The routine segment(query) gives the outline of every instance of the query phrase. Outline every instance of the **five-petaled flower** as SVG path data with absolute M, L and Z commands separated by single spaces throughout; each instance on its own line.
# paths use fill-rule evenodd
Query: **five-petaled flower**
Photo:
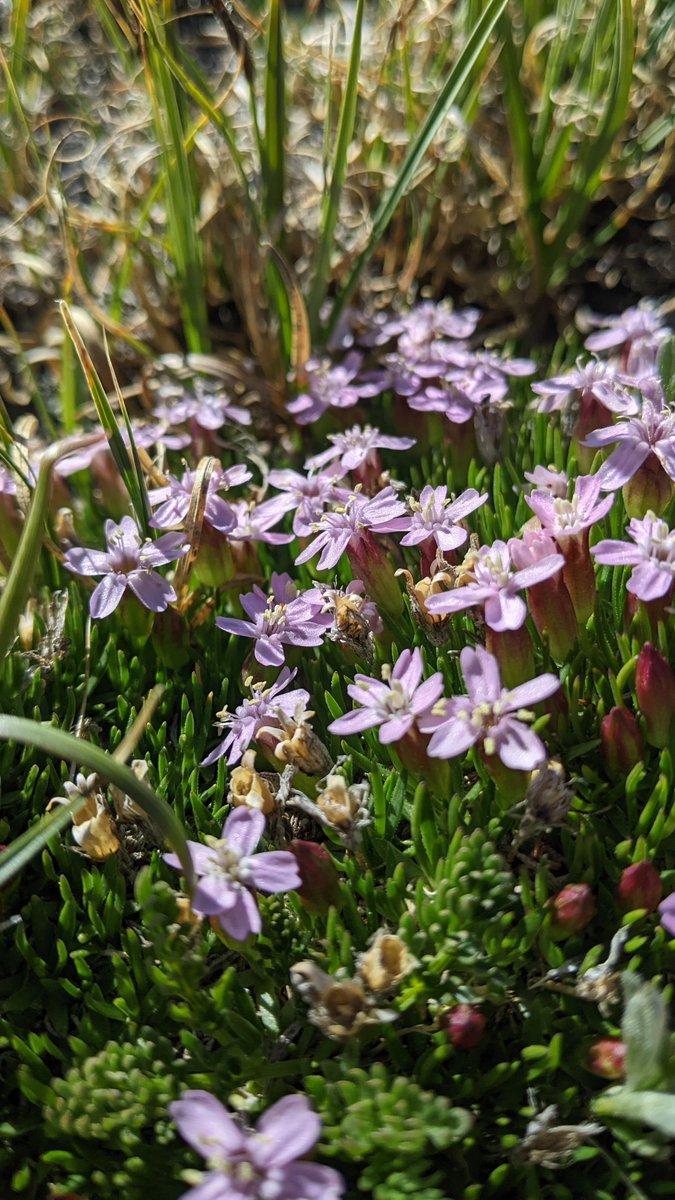
M 602 565 L 620 566 L 629 565 L 635 567 L 626 588 L 644 602 L 651 602 L 667 596 L 675 583 L 675 531 L 670 531 L 666 522 L 656 517 L 651 511 L 642 519 L 633 518 L 626 529 L 634 544 L 612 539 L 606 539 L 596 544 L 590 551 Z
M 170 1105 L 170 1114 L 185 1141 L 205 1159 L 208 1169 L 197 1186 L 184 1193 L 181 1200 L 338 1200 L 344 1194 L 345 1184 L 340 1174 L 333 1168 L 302 1160 L 302 1156 L 312 1150 L 320 1135 L 321 1121 L 303 1095 L 288 1095 L 272 1105 L 258 1121 L 254 1131 L 235 1118 L 210 1092 L 191 1089 Z
M 639 417 L 633 417 L 609 427 L 593 431 L 586 438 L 584 444 L 595 448 L 620 443 L 599 469 L 598 476 L 603 491 L 613 491 L 624 486 L 637 472 L 648 459 L 653 454 L 671 480 L 675 480 L 675 410 L 666 407 L 661 408 L 646 399 Z
M 465 647 L 459 657 L 469 695 L 438 700 L 428 715 L 419 721 L 421 731 L 432 735 L 428 750 L 430 757 L 452 758 L 464 753 L 476 743 L 480 743 L 486 756 L 497 755 L 506 768 L 523 771 L 532 770 L 546 759 L 548 751 L 537 735 L 522 722 L 533 717 L 525 708 L 548 698 L 560 687 L 560 680 L 552 674 L 543 674 L 510 690 L 503 689 L 497 659 L 481 647 Z
M 406 650 L 402 652 L 393 668 L 388 672 L 383 671 L 383 681 L 360 674 L 355 675 L 355 683 L 348 686 L 348 694 L 360 707 L 334 720 L 329 727 L 330 732 L 348 736 L 370 728 L 379 727 L 379 741 L 384 744 L 400 741 L 420 718 L 429 711 L 441 695 L 443 687 L 442 673 L 438 672 L 422 683 L 423 665 L 420 649 Z
M 332 624 L 332 617 L 323 611 L 324 599 L 320 591 L 314 588 L 299 595 L 296 586 L 287 574 L 272 573 L 271 591 L 268 595 L 255 585 L 251 593 L 240 595 L 240 601 L 249 621 L 236 618 L 216 617 L 216 625 L 225 632 L 255 639 L 255 658 L 264 666 L 281 666 L 284 661 L 284 645 L 311 647 L 320 645 L 327 630 Z
M 158 505 L 151 524 L 157 528 L 168 528 L 184 523 L 188 513 L 197 473 L 196 471 L 185 471 L 180 480 L 170 475 L 167 476 L 167 485 L 149 491 L 149 498 L 152 505 Z M 225 470 L 218 468 L 210 475 L 207 486 L 204 513 L 204 520 L 221 533 L 228 533 L 235 527 L 237 518 L 231 505 L 217 494 L 251 479 L 251 473 L 244 465 L 235 465 Z
M 129 516 L 124 516 L 119 524 L 107 519 L 104 525 L 108 551 L 76 547 L 66 551 L 63 564 L 73 573 L 88 576 L 104 575 L 90 597 L 90 611 L 92 618 L 99 619 L 110 615 L 117 607 L 128 588 L 146 608 L 154 612 L 162 612 L 177 598 L 174 589 L 154 568 L 175 561 L 188 551 L 181 532 L 166 533 L 154 541 L 142 539 L 135 521 Z
M 358 379 L 363 359 L 360 353 L 352 350 L 341 363 L 333 363 L 329 360 L 309 359 L 306 364 L 304 389 L 288 404 L 288 411 L 293 414 L 298 424 L 308 424 L 318 420 L 330 407 L 343 408 L 352 407 L 362 399 L 371 398 L 383 390 L 383 383 L 378 380 Z
M 520 629 L 527 617 L 527 605 L 517 593 L 549 579 L 564 567 L 563 555 L 553 553 L 519 570 L 514 570 L 509 544 L 497 540 L 492 546 L 485 546 L 470 552 L 462 566 L 462 579 L 470 580 L 465 585 L 429 597 L 426 603 L 429 611 L 435 614 L 453 614 L 471 607 L 482 607 L 487 625 L 497 632 Z
M 456 549 L 467 541 L 468 533 L 459 522 L 486 502 L 488 498 L 487 492 L 481 495 L 475 488 L 468 488 L 455 499 L 449 499 L 447 486 L 434 487 L 427 485 L 421 491 L 419 500 L 409 499 L 411 514 L 405 518 L 405 534 L 401 540 L 403 546 L 414 546 L 432 538 L 441 552 L 447 553 Z M 404 522 L 397 522 L 398 530 L 404 529 Z
M 226 819 L 220 839 L 205 837 L 205 844 L 187 841 L 198 882 L 190 901 L 192 910 L 200 916 L 217 917 L 225 933 L 235 941 L 244 941 L 252 934 L 258 934 L 263 926 L 254 892 L 257 888 L 272 894 L 300 887 L 301 879 L 296 860 L 289 851 L 254 852 L 265 829 L 265 817 L 260 810 L 237 808 Z M 180 859 L 172 853 L 163 856 L 167 864 L 181 870 Z
M 305 708 L 309 700 L 309 693 L 301 688 L 285 693 L 285 688 L 294 678 L 297 672 L 284 667 L 275 682 L 270 687 L 263 683 L 252 684 L 250 697 L 244 698 L 232 714 L 225 709 L 218 713 L 218 729 L 227 731 L 225 738 L 202 762 L 202 766 L 210 765 L 226 754 L 228 766 L 236 766 L 251 743 L 263 729 L 268 737 L 277 731 L 279 742 L 283 737 L 284 725 L 299 708 Z
M 586 338 L 585 347 L 595 353 L 614 349 L 621 354 L 621 367 L 636 378 L 655 372 L 658 351 L 669 335 L 669 330 L 650 301 L 641 301 L 638 305 L 627 309 L 621 315 L 592 316 L 589 321 L 599 330 Z
M 574 493 L 571 498 L 554 497 L 549 492 L 537 490 L 525 498 L 527 503 L 540 521 L 541 525 L 558 543 L 562 550 L 569 541 L 582 538 L 586 531 L 605 516 L 612 506 L 614 496 L 607 496 L 600 500 L 601 482 L 597 475 L 577 477 Z
M 318 570 L 333 569 L 351 543 L 361 541 L 365 531 L 371 530 L 375 533 L 397 531 L 400 527 L 400 520 L 406 512 L 406 505 L 397 499 L 393 487 L 388 486 L 372 498 L 359 492 L 351 495 L 344 505 L 332 512 L 325 513 L 317 524 L 315 538 L 296 558 L 296 564 L 306 563 L 321 550 L 321 555 L 317 565 Z
M 333 444 L 329 448 L 307 459 L 305 463 L 305 468 L 322 468 L 338 460 L 337 465 L 342 473 L 355 470 L 367 463 L 374 465 L 378 462 L 377 449 L 406 450 L 415 445 L 415 439 L 404 437 L 396 437 L 382 434 L 379 429 L 368 426 L 363 427 L 356 425 L 347 431 L 328 435 L 328 440 Z

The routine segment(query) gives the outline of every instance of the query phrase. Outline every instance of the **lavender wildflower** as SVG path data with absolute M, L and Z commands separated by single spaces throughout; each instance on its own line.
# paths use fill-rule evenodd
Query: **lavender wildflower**
M 434 705 L 441 695 L 443 687 L 443 675 L 438 671 L 422 684 L 423 665 L 420 651 L 418 647 L 413 651 L 407 649 L 402 652 L 393 668 L 383 670 L 383 682 L 361 674 L 355 675 L 355 682 L 347 687 L 349 697 L 361 706 L 337 719 L 328 727 L 330 732 L 349 736 L 370 728 L 379 727 L 379 739 L 382 744 L 389 744 L 400 740 L 410 731 L 415 723 Z
M 675 582 L 675 531 L 670 531 L 666 522 L 657 518 L 653 512 L 648 512 L 643 519 L 631 519 L 627 531 L 634 544 L 611 539 L 600 541 L 590 550 L 600 564 L 616 566 L 630 565 L 634 567 L 631 577 L 626 586 L 628 590 L 644 602 L 651 602 L 668 596 Z
M 153 528 L 169 528 L 183 523 L 187 517 L 197 471 L 186 471 L 180 480 L 168 474 L 166 485 L 149 491 L 150 505 L 159 505 L 152 521 Z M 251 473 L 244 465 L 236 465 L 225 470 L 221 468 L 214 470 L 209 478 L 203 519 L 215 529 L 222 533 L 230 533 L 235 526 L 237 518 L 231 505 L 219 496 L 218 492 L 251 479 Z
M 431 713 L 420 720 L 421 731 L 432 734 L 428 753 L 433 757 L 452 758 L 464 753 L 479 741 L 487 757 L 497 756 L 508 769 L 529 772 L 548 758 L 544 743 L 522 723 L 532 717 L 524 708 L 548 698 L 560 687 L 560 681 L 553 674 L 543 674 L 509 691 L 503 688 L 497 660 L 481 647 L 465 647 L 459 657 L 469 695 L 439 700 Z
M 607 514 L 613 503 L 613 496 L 600 497 L 601 482 L 599 475 L 577 477 L 572 498 L 555 498 L 548 492 L 536 491 L 524 499 L 539 520 L 542 528 L 555 540 L 564 557 L 563 579 L 573 605 L 578 622 L 584 625 L 594 609 L 596 592 L 595 573 L 589 551 L 589 529 Z
M 378 467 L 379 457 L 376 453 L 378 449 L 405 450 L 415 445 L 415 438 L 397 437 L 382 434 L 378 429 L 367 426 L 363 427 L 357 425 L 342 433 L 328 434 L 328 440 L 334 444 L 328 449 L 309 458 L 305 463 L 305 468 L 322 468 L 337 459 L 341 473 L 353 471 L 367 464 L 372 467 Z
M 384 381 L 376 379 L 371 380 L 357 379 L 364 359 L 360 353 L 352 350 L 341 363 L 333 364 L 329 360 L 309 359 L 305 367 L 306 381 L 303 390 L 288 404 L 288 411 L 295 416 L 297 423 L 303 425 L 316 421 L 330 408 L 346 408 L 354 406 L 362 399 L 373 397 L 384 390 Z
M 475 488 L 468 488 L 455 499 L 448 499 L 448 488 L 444 485 L 434 488 L 428 485 L 423 488 L 418 501 L 411 498 L 409 502 L 411 513 L 406 519 L 407 529 L 400 543 L 405 546 L 414 546 L 432 539 L 440 551 L 447 553 L 453 551 L 466 542 L 468 537 L 467 530 L 458 523 L 488 500 L 488 493 L 480 495 Z M 397 527 L 403 528 L 402 521 Z
M 118 525 L 110 519 L 105 522 L 107 552 L 78 547 L 66 551 L 63 564 L 74 573 L 86 576 L 105 575 L 90 597 L 90 612 L 93 619 L 100 619 L 109 615 L 116 609 L 128 588 L 146 608 L 154 612 L 162 612 L 177 598 L 173 587 L 152 568 L 172 562 L 186 553 L 188 548 L 181 533 L 166 533 L 154 541 L 142 541 L 137 525 L 131 517 L 125 516 Z
M 532 472 L 524 472 L 524 478 L 533 485 L 534 490 L 548 491 L 554 498 L 567 498 L 569 479 L 565 472 L 557 469 L 553 463 L 547 468 L 537 465 Z
M 430 596 L 425 604 L 431 613 L 452 614 L 478 605 L 483 608 L 486 624 L 497 632 L 520 629 L 527 617 L 527 605 L 517 593 L 550 578 L 563 568 L 564 560 L 562 555 L 554 553 L 521 570 L 514 570 L 509 546 L 501 540 L 471 552 L 462 566 L 462 578 L 468 578 L 470 582 L 449 591 Z
M 283 500 L 286 511 L 293 511 L 293 533 L 300 538 L 311 535 L 313 525 L 320 520 L 327 506 L 344 502 L 350 494 L 348 489 L 339 486 L 339 475 L 332 471 L 311 471 L 306 475 L 287 469 L 275 469 L 270 471 L 267 478 L 270 485 L 285 493 Z M 280 503 L 282 497 L 275 497 Z
M 235 514 L 236 522 L 234 527 L 227 532 L 231 541 L 260 541 L 274 545 L 287 544 L 293 540 L 292 534 L 270 531 L 284 516 L 288 510 L 286 497 L 278 496 L 258 504 L 253 501 L 234 501 L 231 506 Z
M 198 378 L 193 384 L 189 392 L 180 397 L 167 397 L 163 400 L 161 389 L 159 402 L 155 404 L 154 414 L 171 425 L 181 424 L 192 421 L 202 429 L 211 432 L 216 431 L 228 422 L 249 426 L 253 418 L 248 410 L 232 402 L 230 396 L 223 390 L 216 390 Z
M 218 713 L 218 726 L 221 731 L 226 729 L 227 733 L 221 744 L 202 761 L 202 766 L 210 765 L 226 754 L 228 766 L 235 766 L 241 759 L 244 753 L 263 728 L 270 734 L 276 729 L 279 733 L 279 741 L 283 738 L 283 722 L 280 717 L 290 719 L 300 706 L 304 708 L 309 700 L 309 693 L 303 689 L 284 692 L 288 684 L 294 679 L 297 672 L 284 667 L 273 685 L 269 686 L 263 683 L 251 684 L 251 697 L 243 700 L 231 714 L 225 709 Z
M 285 850 L 253 854 L 265 828 L 265 818 L 261 811 L 238 807 L 226 819 L 220 839 L 206 837 L 206 845 L 188 840 L 188 846 L 198 881 L 190 901 L 192 910 L 200 916 L 217 916 L 226 934 L 235 941 L 244 941 L 252 934 L 260 933 L 262 924 L 254 893 L 255 889 L 274 893 L 300 887 L 301 879 L 294 856 Z M 164 860 L 169 866 L 181 870 L 181 864 L 177 854 L 164 854 Z
M 620 353 L 622 369 L 637 378 L 655 371 L 658 352 L 663 342 L 668 338 L 670 331 L 661 319 L 653 305 L 646 301 L 641 301 L 637 306 L 629 308 L 617 316 L 591 316 L 589 323 L 597 327 L 599 332 L 591 334 L 585 341 L 586 348 L 592 351 L 616 350 Z
M 630 416 L 638 412 L 638 402 L 631 390 L 636 384 L 631 377 L 619 372 L 613 365 L 595 360 L 585 363 L 579 358 L 575 368 L 563 374 L 532 385 L 532 390 L 541 398 L 537 405 L 538 412 L 546 414 L 570 408 L 574 410 L 599 405 L 610 414 Z
M 296 558 L 296 564 L 305 563 L 322 551 L 317 566 L 319 570 L 332 569 L 351 544 L 363 541 L 366 532 L 391 532 L 400 528 L 399 520 L 405 515 L 405 505 L 397 499 L 393 487 L 389 486 L 371 498 L 359 492 L 352 494 L 344 504 L 332 512 L 324 513 L 316 528 L 316 537 Z
M 618 442 L 619 444 L 602 466 L 598 474 L 603 491 L 613 491 L 627 484 L 643 466 L 659 469 L 671 481 L 675 480 L 675 410 L 658 407 L 649 400 L 645 400 L 640 417 L 633 417 L 608 428 L 595 430 L 589 434 L 585 441 L 585 446 L 602 447 Z M 666 492 L 665 503 L 669 500 L 672 489 L 672 482 Z
M 254 653 L 257 661 L 266 666 L 281 666 L 284 661 L 284 645 L 311 647 L 320 645 L 327 629 L 332 623 L 332 617 L 322 611 L 324 603 L 323 597 L 318 590 L 310 590 L 299 596 L 295 585 L 288 575 L 272 573 L 272 592 L 268 596 L 256 585 L 251 593 L 239 597 L 249 621 L 236 618 L 216 617 L 216 626 L 228 633 L 255 639 Z
M 208 1169 L 197 1186 L 184 1193 L 180 1200 L 324 1200 L 339 1200 L 346 1188 L 341 1175 L 333 1168 L 300 1159 L 312 1149 L 320 1136 L 321 1122 L 304 1096 L 288 1095 L 272 1105 L 259 1120 L 255 1130 L 245 1127 L 211 1094 L 202 1090 L 190 1090 L 170 1105 L 169 1111 L 182 1136 L 206 1161 Z

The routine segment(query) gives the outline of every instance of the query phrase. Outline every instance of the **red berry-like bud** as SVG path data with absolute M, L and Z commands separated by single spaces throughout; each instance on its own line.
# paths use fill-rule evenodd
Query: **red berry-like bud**
M 551 929 L 553 936 L 561 938 L 578 932 L 586 927 L 596 912 L 596 900 L 589 886 L 584 883 L 566 885 L 551 901 Z
M 602 722 L 601 729 L 601 738 L 603 758 L 608 774 L 613 777 L 625 777 L 642 758 L 642 741 L 636 719 L 629 710 L 620 705 L 612 708 Z
M 442 1023 L 447 1032 L 452 1045 L 457 1049 L 468 1050 L 475 1048 L 483 1038 L 487 1023 L 485 1015 L 475 1006 L 468 1004 L 460 1004 L 443 1015 Z
M 599 1040 L 591 1046 L 588 1058 L 588 1069 L 594 1074 L 607 1079 L 617 1079 L 622 1078 L 625 1072 L 625 1064 L 626 1046 L 622 1040 L 614 1038 L 605 1038 Z
M 619 905 L 623 911 L 630 911 L 636 909 L 656 910 L 663 896 L 663 887 L 659 873 L 649 861 L 644 860 L 625 869 L 622 873 L 617 888 L 617 896 Z
M 332 859 L 324 847 L 313 841 L 294 839 L 287 848 L 295 857 L 303 884 L 296 890 L 304 906 L 310 913 L 326 912 L 330 906 L 339 907 L 340 900 L 339 876 Z
M 675 675 L 667 661 L 651 643 L 646 642 L 638 655 L 636 671 L 636 689 L 638 701 L 645 722 L 647 739 L 650 744 L 660 749 L 672 744 L 672 740 L 675 733 Z

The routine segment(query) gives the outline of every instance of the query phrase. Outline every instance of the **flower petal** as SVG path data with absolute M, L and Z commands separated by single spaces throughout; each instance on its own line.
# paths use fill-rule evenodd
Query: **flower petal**
M 128 576 L 120 574 L 108 574 L 99 583 L 90 597 L 90 612 L 92 619 L 100 619 L 108 616 L 117 608 L 126 590 L 128 583 Z
M 154 612 L 164 612 L 169 604 L 176 600 L 176 594 L 173 588 L 164 578 L 154 571 L 140 570 L 131 572 L 127 577 L 129 587 L 145 607 Z
M 242 857 L 247 857 L 253 854 L 262 836 L 265 826 L 265 816 L 259 811 L 239 807 L 228 815 L 222 830 L 222 838 L 227 841 L 229 847 L 234 850 Z
M 67 551 L 64 557 L 64 566 L 73 572 L 81 575 L 90 576 L 100 575 L 110 571 L 110 561 L 107 553 L 92 549 L 76 547 Z
M 264 891 L 274 893 L 294 889 L 301 886 L 302 880 L 294 855 L 286 851 L 271 851 L 257 854 L 251 858 L 248 864 L 254 886 Z
M 276 1200 L 296 1200 L 299 1196 L 304 1200 L 339 1200 L 344 1194 L 346 1186 L 343 1178 L 335 1169 L 315 1163 L 302 1161 L 289 1164 L 284 1170 L 279 1181 L 280 1191 Z
M 598 476 L 603 491 L 613 491 L 619 489 L 633 477 L 650 453 L 650 449 L 647 444 L 630 441 L 624 441 L 614 450 L 598 472 Z
M 490 732 L 496 746 L 496 751 L 503 764 L 511 769 L 528 771 L 533 769 L 547 758 L 547 752 L 545 746 L 533 731 L 513 717 L 504 717 Z
M 548 698 L 560 688 L 560 679 L 552 673 L 545 673 L 514 688 L 507 693 L 507 700 L 512 711 L 522 708 L 527 708 Z
M 236 941 L 246 941 L 250 935 L 260 933 L 262 926 L 260 914 L 255 897 L 244 887 L 238 894 L 234 905 L 226 911 L 219 914 L 219 921 L 226 934 Z
M 477 705 L 487 701 L 496 701 L 501 695 L 501 677 L 497 659 L 481 647 L 465 647 L 460 656 L 460 663 L 467 687 L 468 694 L 473 705 Z
M 309 1152 L 317 1142 L 321 1129 L 321 1121 L 303 1095 L 288 1095 L 272 1105 L 258 1121 L 255 1134 L 251 1141 L 251 1159 L 257 1167 L 282 1167 Z
M 215 1157 L 215 1153 L 220 1153 L 225 1159 L 245 1149 L 246 1137 L 225 1108 L 214 1096 L 203 1090 L 184 1091 L 181 1099 L 170 1104 L 169 1112 L 181 1135 L 188 1144 L 205 1158 Z

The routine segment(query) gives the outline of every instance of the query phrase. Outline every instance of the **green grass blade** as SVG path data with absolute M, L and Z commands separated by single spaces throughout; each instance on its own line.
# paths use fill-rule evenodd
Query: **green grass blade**
M 311 315 L 312 331 L 317 334 L 320 308 L 325 296 L 328 282 L 335 230 L 339 214 L 340 201 L 347 171 L 347 157 L 354 130 L 358 97 L 358 85 L 361 56 L 363 16 L 366 0 L 357 0 L 348 71 L 339 116 L 336 145 L 329 186 L 324 191 L 320 232 L 313 277 L 308 300 L 308 309 Z M 330 119 L 330 109 L 327 114 L 327 126 Z
M 133 771 L 117 758 L 61 729 L 22 718 L 0 714 L 0 738 L 32 746 L 51 756 L 71 761 L 116 786 L 144 809 L 153 824 L 178 856 L 189 887 L 193 886 L 194 874 L 184 829 L 171 807 L 146 784 L 137 778 Z M 33 840 L 29 843 L 26 835 L 22 835 L 18 853 L 12 854 L 12 846 L 0 856 L 0 888 L 8 882 L 33 854 L 38 852 L 48 839 L 66 823 L 65 818 L 60 822 L 54 821 L 48 816 L 32 830 L 27 831 Z M 64 806 L 68 816 L 73 815 L 70 806 Z
M 451 69 L 435 102 L 426 117 L 416 138 L 410 146 L 393 185 L 384 195 L 373 217 L 371 233 L 365 246 L 353 264 L 346 281 L 336 298 L 329 325 L 329 332 L 333 329 L 344 306 L 357 284 L 361 273 L 383 236 L 401 200 L 413 185 L 415 175 L 441 123 L 448 111 L 456 102 L 466 84 L 471 83 L 473 70 L 509 0 L 488 0 L 461 53 Z
M 285 102 L 285 80 L 283 42 L 282 0 L 270 0 L 265 83 L 265 116 L 263 174 L 264 208 L 267 227 L 277 233 L 284 206 L 286 113 Z
M 60 457 L 92 442 L 94 437 L 90 435 L 84 437 L 66 439 L 50 447 L 42 457 L 28 515 L 26 519 L 18 546 L 0 600 L 0 662 L 10 649 L 15 638 L 19 617 L 25 606 L 39 558 L 50 497 L 53 465 Z
M 166 52 L 170 45 L 170 30 L 153 16 L 151 4 L 145 3 L 143 9 L 148 25 L 152 24 L 155 37 L 145 45 L 146 81 L 152 105 L 156 134 L 161 148 L 166 202 L 168 249 L 175 266 L 185 338 L 190 352 L 205 353 L 209 348 L 207 307 L 203 288 L 204 276 L 201 246 L 197 230 L 198 204 L 193 174 L 185 143 L 185 133 L 179 99 L 173 77 L 166 63 Z
M 11 842 L 7 849 L 0 854 L 0 887 L 6 886 L 48 842 L 52 838 L 70 825 L 73 817 L 86 801 L 86 796 L 74 796 L 72 800 L 47 814 L 37 823 Z
M 59 307 L 68 333 L 76 350 L 99 420 L 108 440 L 110 449 L 128 491 L 137 522 L 144 536 L 151 536 L 150 524 L 151 511 L 143 474 L 136 451 L 130 424 L 124 411 L 132 452 L 131 457 L 122 438 L 117 420 L 106 393 L 82 338 L 73 320 L 67 304 L 61 300 Z

